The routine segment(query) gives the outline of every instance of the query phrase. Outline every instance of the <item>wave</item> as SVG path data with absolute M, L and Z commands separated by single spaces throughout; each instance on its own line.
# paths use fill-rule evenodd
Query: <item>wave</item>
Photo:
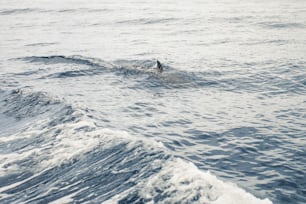
M 40 76 L 40 79 L 61 78 L 78 77 L 82 77 L 100 75 L 111 73 L 121 76 L 127 77 L 131 77 L 137 81 L 138 87 L 147 88 L 157 87 L 172 88 L 188 88 L 202 86 L 215 86 L 217 82 L 204 78 L 212 73 L 200 73 L 188 72 L 176 69 L 163 63 L 164 71 L 160 73 L 156 67 L 156 60 L 117 60 L 112 62 L 108 62 L 100 59 L 87 57 L 76 55 L 71 56 L 55 55 L 53 56 L 35 56 L 20 58 L 16 59 L 32 63 L 36 63 L 48 65 L 53 64 L 67 64 L 80 65 L 75 67 L 69 67 L 69 70 L 64 70 L 47 74 Z M 28 72 L 24 73 L 17 73 L 20 75 L 28 75 Z
M 20 8 L 12 9 L 6 8 L 8 9 L 0 9 L 0 15 L 16 15 L 20 14 L 37 13 L 63 13 L 67 14 L 83 12 L 90 13 L 95 13 L 108 12 L 112 11 L 111 9 L 103 8 L 94 8 L 96 9 L 90 8 L 79 8 L 73 9 L 69 8 L 65 9 L 45 9 L 39 8 L 41 9 L 35 8 Z
M 280 45 L 278 46 L 286 45 L 292 43 L 294 43 L 294 41 L 290 40 L 292 41 L 288 40 L 283 40 L 277 39 L 279 40 L 255 40 L 242 43 L 244 45 L 260 45 L 264 44 L 273 45 Z
M 39 46 L 43 47 L 44 46 L 48 46 L 58 44 L 55 42 L 51 42 L 49 43 L 35 43 L 27 44 L 24 46 L 34 47 Z
M 126 79 L 135 81 L 135 89 L 143 88 L 147 89 L 158 88 L 180 88 L 184 89 L 189 88 L 215 88 L 227 91 L 241 92 L 246 91 L 250 92 L 275 94 L 292 93 L 296 93 L 300 94 L 306 92 L 305 85 L 304 62 L 293 61 L 288 63 L 282 64 L 282 62 L 269 61 L 263 62 L 261 64 L 249 62 L 242 64 L 236 64 L 234 61 L 232 66 L 236 66 L 239 70 L 231 71 L 226 71 L 222 72 L 211 69 L 210 71 L 190 72 L 184 70 L 180 70 L 164 64 L 164 72 L 159 72 L 156 68 L 156 60 L 117 60 L 112 62 L 108 62 L 97 58 L 91 58 L 77 55 L 71 56 L 55 55 L 53 56 L 37 56 L 18 58 L 18 60 L 22 60 L 26 62 L 44 64 L 48 65 L 53 64 L 74 65 L 56 72 L 43 74 L 41 71 L 18 73 L 14 75 L 28 75 L 32 73 L 40 74 L 40 79 L 60 78 L 63 79 L 73 77 L 88 77 L 112 73 L 116 75 L 125 77 Z M 256 67 L 263 67 L 262 71 L 258 70 L 254 75 L 254 71 L 245 71 L 254 69 Z M 265 69 L 269 66 L 269 70 Z M 246 70 L 240 69 L 245 68 Z
M 35 12 L 40 10 L 37 9 L 26 8 L 24 9 L 6 9 L 0 10 L 0 15 L 6 15 L 17 14 L 21 14 Z
M 281 22 L 277 22 L 271 21 L 273 22 L 263 22 L 259 23 L 259 25 L 267 28 L 276 29 L 293 29 L 293 28 L 297 29 L 301 29 L 306 27 L 304 24 L 300 23 Z
M 55 78 L 64 76 L 71 77 L 98 74 L 104 70 L 104 72 L 110 71 L 115 71 L 120 72 L 126 75 L 132 75 L 146 73 L 153 73 L 154 69 L 153 68 L 155 61 L 151 60 L 130 60 L 132 61 L 124 60 L 118 60 L 113 63 L 111 63 L 95 58 L 91 58 L 78 55 L 69 56 L 57 55 L 52 56 L 34 56 L 21 58 L 17 58 L 17 60 L 21 60 L 26 61 L 32 63 L 55 64 L 69 64 L 84 65 L 90 68 L 82 69 L 72 70 L 60 72 L 47 76 L 47 78 Z
M 117 24 L 124 24 L 133 25 L 137 24 L 144 25 L 159 24 L 160 23 L 164 24 L 165 23 L 174 22 L 179 20 L 179 18 L 155 18 L 149 17 L 151 18 L 145 18 L 133 19 L 122 21 L 118 21 Z
M 146 147 L 146 143 L 136 139 L 124 132 L 110 130 L 97 127 L 94 121 L 90 120 L 85 111 L 73 107 L 49 98 L 44 94 L 39 92 L 33 93 L 23 90 L 15 91 L 0 94 L 4 97 L 2 114 L 4 120 L 10 120 L 15 129 L 6 131 L 6 134 L 1 133 L 0 141 L 1 149 L 0 158 L 1 162 L 0 171 L 0 194 L 5 195 L 0 198 L 0 203 L 23 202 L 48 202 L 71 193 L 70 185 L 74 185 L 80 191 L 91 186 L 94 182 L 97 187 L 94 191 L 102 195 L 107 194 L 119 184 L 117 193 L 122 188 L 127 188 L 132 185 L 131 176 L 145 170 L 151 161 L 168 157 L 166 154 L 161 154 L 159 150 L 154 151 L 154 146 L 150 141 L 150 147 Z M 147 170 L 138 176 L 148 176 L 151 171 Z M 124 186 L 121 182 L 125 180 L 131 184 Z M 28 198 L 22 198 L 22 194 L 28 194 Z M 12 106 L 8 105 L 11 101 L 16 101 Z M 82 197 L 90 191 L 80 193 Z M 52 185 L 56 190 L 49 192 Z M 106 189 L 104 185 L 110 185 L 110 189 Z M 86 182 L 80 183 L 84 178 Z M 154 144 L 160 146 L 159 142 Z M 48 187 L 43 185 L 47 183 Z M 136 162 L 137 166 L 133 167 Z
M 106 62 L 102 60 L 97 60 L 99 59 L 85 57 L 78 55 L 69 56 L 59 55 L 53 55 L 49 56 L 33 56 L 29 57 L 17 58 L 17 60 L 21 60 L 33 63 L 55 64 L 60 63 L 77 64 L 81 65 L 96 66 L 102 66 L 106 64 Z M 109 63 L 108 66 L 110 65 Z
M 230 183 L 226 183 L 220 180 L 209 172 L 204 172 L 200 170 L 193 164 L 182 160 L 182 159 L 177 158 L 172 160 L 171 160 L 164 163 L 162 169 L 157 174 L 152 176 L 147 180 L 141 183 L 133 189 L 116 196 L 105 202 L 106 203 L 163 203 L 209 203 L 213 204 L 236 203 L 265 203 L 267 204 L 272 202 L 267 199 L 259 200 L 252 195 L 239 188 L 235 185 Z
M 10 92 L 10 93 L 3 96 L 3 105 L 7 108 L 3 109 L 2 113 L 8 116 L 13 117 L 17 120 L 18 120 L 39 115 L 41 115 L 49 111 L 50 111 L 50 107 L 58 105 L 60 102 L 56 100 L 51 100 L 47 97 L 45 93 L 41 92 L 35 93 L 26 93 L 26 90 L 21 89 L 17 89 Z
M 102 60 L 97 59 L 93 58 L 89 58 L 81 56 L 76 56 L 78 55 L 72 56 L 55 55 L 53 56 L 34 56 L 30 57 L 18 58 L 18 60 L 22 60 L 28 62 L 33 63 L 54 64 L 68 64 L 83 65 L 89 67 L 89 68 L 82 69 L 78 68 L 75 70 L 67 70 L 49 74 L 40 77 L 41 79 L 52 78 L 63 78 L 74 77 L 89 76 L 96 75 L 104 73 L 106 69 L 110 69 L 114 66 L 113 65 Z
M 174 157 L 171 153 L 162 143 L 149 138 L 132 136 L 126 132 L 104 128 L 96 125 L 96 121 L 89 117 L 89 111 L 85 108 L 77 108 L 67 104 L 63 101 L 49 96 L 45 93 L 32 91 L 28 89 L 20 89 L 9 91 L 0 91 L 1 100 L 0 127 L 6 131 L 0 133 L 0 203 L 21 203 L 62 202 L 75 203 L 88 202 L 95 203 L 108 202 L 127 203 L 132 202 L 145 203 L 150 202 L 173 203 L 177 202 L 184 203 L 223 203 L 228 200 L 238 203 L 272 203 L 267 199 L 261 200 L 232 184 L 225 183 L 208 173 L 202 171 L 192 164 L 179 158 Z M 10 121 L 11 128 L 6 128 L 3 121 Z

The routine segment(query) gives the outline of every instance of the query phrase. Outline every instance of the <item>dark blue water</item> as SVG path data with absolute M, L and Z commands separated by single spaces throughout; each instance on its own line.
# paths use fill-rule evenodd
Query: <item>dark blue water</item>
M 285 0 L 268 2 L 261 1 L 239 2 L 234 0 L 228 1 L 179 2 L 167 1 L 158 3 L 134 1 L 119 2 L 103 1 L 66 1 L 60 2 L 0 2 L 1 45 L 0 43 L 0 203 L 235 203 L 306 203 L 306 139 L 306 81 L 305 40 L 306 28 L 304 3 L 300 1 L 290 2 Z M 157 59 L 162 63 L 164 72 L 159 72 L 156 64 Z

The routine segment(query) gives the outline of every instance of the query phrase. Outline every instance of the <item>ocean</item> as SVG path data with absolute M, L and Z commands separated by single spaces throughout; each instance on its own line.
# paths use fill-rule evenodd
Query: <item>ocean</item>
M 306 203 L 306 21 L 306 2 L 302 0 L 195 0 L 185 1 L 165 0 L 161 1 L 135 0 L 114 1 L 110 0 L 44 0 L 2 1 L 0 3 L 0 203 L 111 203 L 220 204 L 271 204 Z M 157 60 L 161 62 L 163 71 L 157 70 Z

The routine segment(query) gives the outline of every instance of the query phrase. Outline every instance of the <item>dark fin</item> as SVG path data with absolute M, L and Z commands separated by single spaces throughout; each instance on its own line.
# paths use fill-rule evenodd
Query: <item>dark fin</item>
M 158 70 L 161 72 L 163 71 L 163 67 L 161 63 L 157 60 L 157 62 L 156 60 Z

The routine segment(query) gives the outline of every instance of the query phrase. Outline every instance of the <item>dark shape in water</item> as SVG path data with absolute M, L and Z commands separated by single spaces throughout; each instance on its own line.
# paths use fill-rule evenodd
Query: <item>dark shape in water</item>
M 163 71 L 163 67 L 161 63 L 157 60 L 157 62 L 156 60 L 158 70 L 161 72 Z

